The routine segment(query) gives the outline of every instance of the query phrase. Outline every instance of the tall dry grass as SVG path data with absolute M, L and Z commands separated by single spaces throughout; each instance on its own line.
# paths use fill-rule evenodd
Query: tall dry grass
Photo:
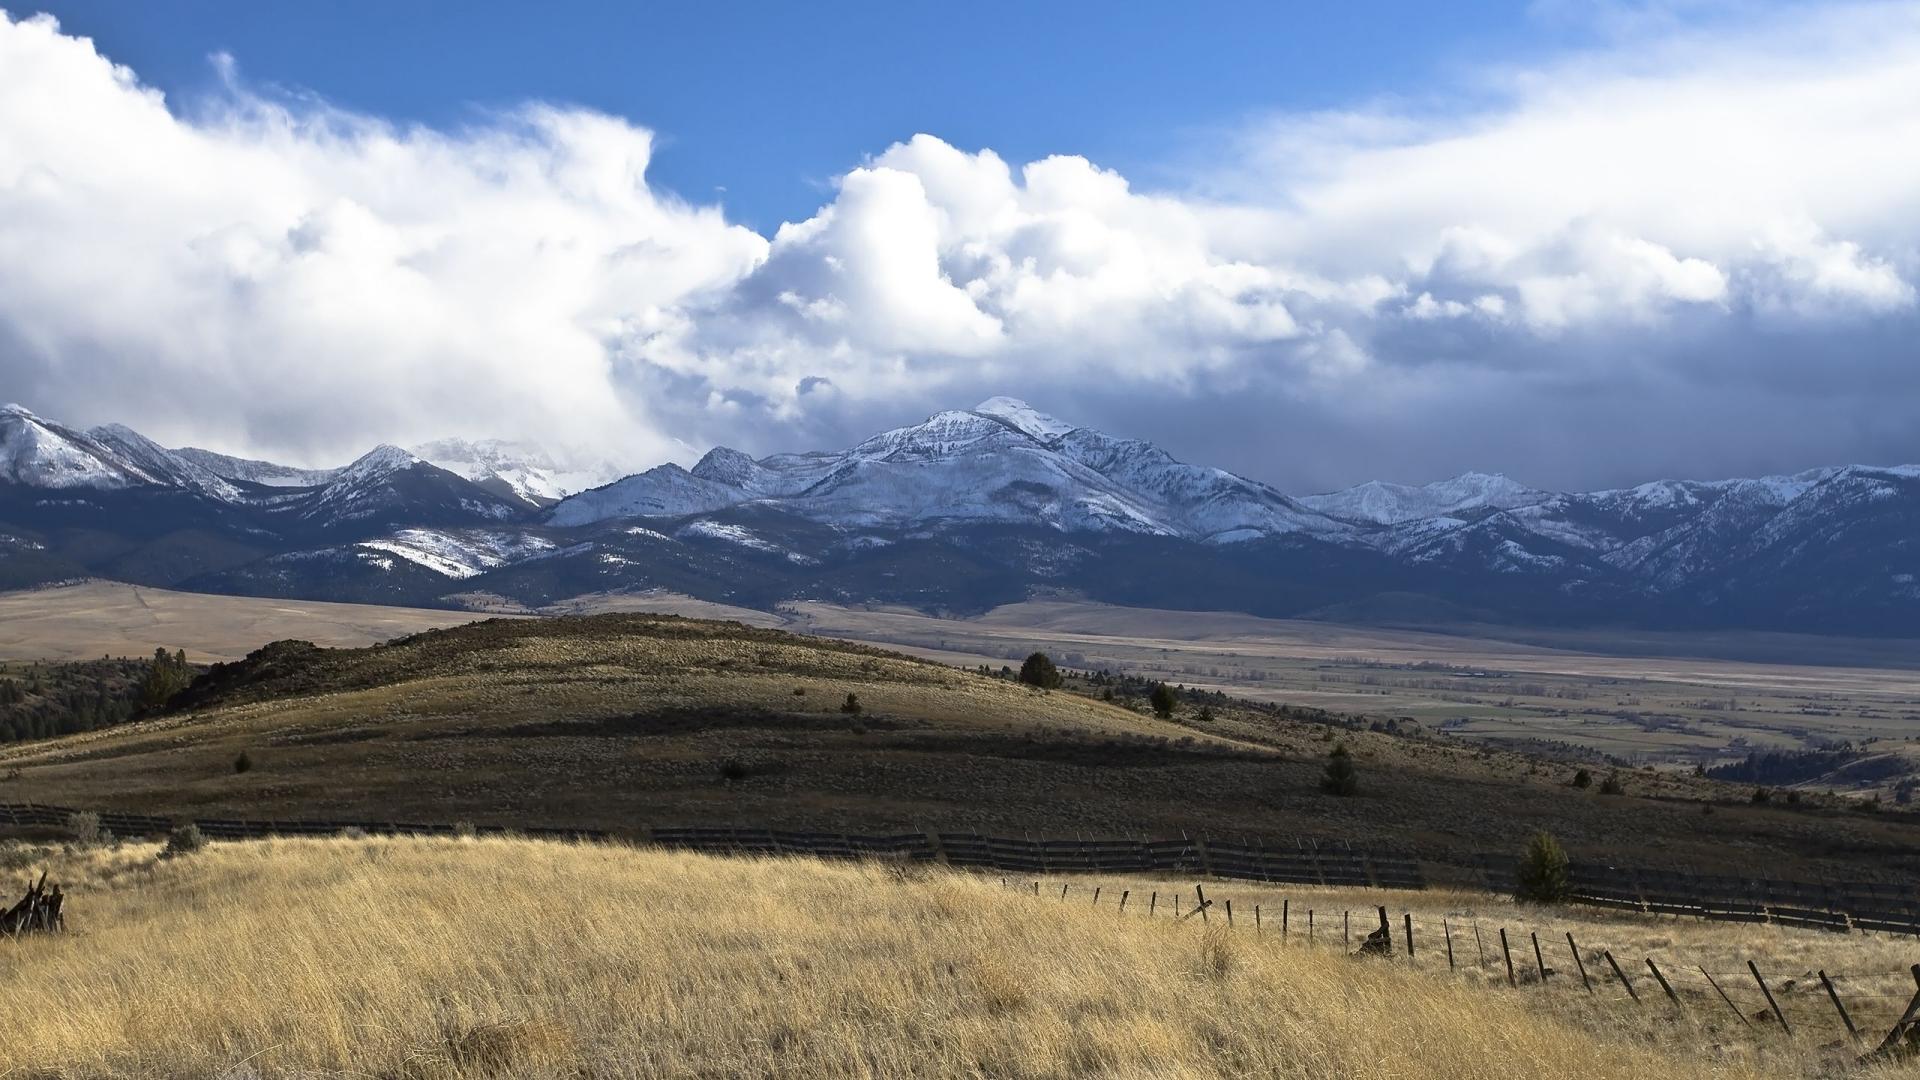
M 1118 917 L 1113 908 L 1036 899 L 986 877 L 865 865 L 723 859 L 641 850 L 495 839 L 338 839 L 219 844 L 185 858 L 158 861 L 150 845 L 55 856 L 55 875 L 72 884 L 71 936 L 0 944 L 0 1077 L 286 1077 L 993 1076 L 1632 1077 L 1759 1077 L 1825 1069 L 1820 1052 L 1782 1041 L 1715 1039 L 1706 1029 L 1596 1005 L 1577 1017 L 1524 993 L 1473 987 L 1396 963 L 1362 962 L 1210 924 Z

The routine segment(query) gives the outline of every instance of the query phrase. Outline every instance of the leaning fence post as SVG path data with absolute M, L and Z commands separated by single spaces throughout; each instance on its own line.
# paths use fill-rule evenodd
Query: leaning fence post
M 1781 1010 L 1770 991 L 1754 961 L 1748 960 L 1748 967 L 1759 985 L 1776 1019 L 1781 1023 L 1783 1032 L 1791 1034 L 1790 1028 Z
M 1591 994 L 1594 992 L 1589 978 L 1571 933 L 1567 932 L 1566 937 L 1569 948 L 1586 990 Z
M 1447 920 L 1443 917 L 1443 935 L 1445 940 L 1448 963 L 1450 971 L 1455 970 L 1455 965 L 1453 947 L 1451 941 L 1450 925 Z
M 1544 961 L 1537 933 L 1529 931 L 1536 958 L 1536 964 L 1539 977 L 1543 986 L 1547 983 L 1548 971 L 1544 966 Z
M 1204 896 L 1203 886 L 1196 885 L 1196 908 L 1201 916 L 1203 923 L 1209 921 L 1208 908 L 1211 906 Z
M 1654 962 L 1650 956 L 1646 961 L 1648 967 L 1669 999 L 1676 1008 L 1684 1011 L 1680 1001 L 1667 979 Z
M 1614 972 L 1628 992 L 1630 996 L 1636 1003 L 1639 1001 L 1637 993 L 1631 983 L 1609 951 L 1603 951 L 1603 955 Z
M 1499 932 L 1502 950 L 1510 986 L 1517 986 L 1517 981 L 1515 977 L 1508 941 L 1506 929 L 1502 927 Z
M 1741 1020 L 1743 1024 L 1750 1028 L 1752 1025 L 1750 1020 L 1746 1017 L 1714 979 L 1712 975 L 1700 965 L 1699 970 L 1737 1018 Z
M 1256 904 L 1254 908 L 1254 912 L 1256 931 L 1256 936 L 1260 935 L 1262 931 L 1261 910 L 1261 905 Z
M 1415 951 L 1413 932 L 1413 926 L 1410 912 L 1405 912 L 1404 917 L 1404 922 L 1407 953 L 1411 961 L 1414 957 Z
M 1225 912 L 1230 929 L 1234 924 L 1233 910 L 1231 899 L 1224 900 Z
M 1474 933 L 1476 945 L 1477 959 L 1477 968 L 1483 969 L 1485 964 L 1485 953 L 1480 928 L 1476 919 L 1474 922 Z
M 1060 895 L 1060 899 L 1063 903 L 1066 898 L 1069 886 L 1067 883 L 1063 883 Z
M 1102 887 L 1096 886 L 1093 895 L 1092 904 L 1097 907 L 1101 895 Z
M 1150 899 L 1149 916 L 1154 915 L 1157 908 L 1157 891 L 1150 892 Z
M 1858 1032 L 1835 988 L 1825 972 L 1821 970 L 1818 975 L 1830 999 L 1840 1016 L 1851 1038 L 1858 1038 Z

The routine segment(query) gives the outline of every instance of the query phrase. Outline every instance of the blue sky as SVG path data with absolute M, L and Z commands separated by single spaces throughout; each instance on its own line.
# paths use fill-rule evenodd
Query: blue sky
M 1488 471 L 1559 489 L 1774 473 L 1845 462 L 1905 463 L 1920 457 L 1920 3 L 1536 2 L 1523 5 L 815 5 L 54 3 L 0 13 L 0 385 L 6 396 L 69 423 L 127 422 L 165 441 L 328 466 L 378 443 L 498 435 L 635 469 L 728 444 L 755 453 L 847 445 L 881 429 L 998 394 L 1299 491 Z
M 230 54 L 249 81 L 311 91 L 357 111 L 444 127 L 470 123 L 482 111 L 538 98 L 616 113 L 657 132 L 663 145 L 650 177 L 693 201 L 724 201 L 733 217 L 762 231 L 812 213 L 836 177 L 882 147 L 924 131 L 966 148 L 991 147 L 1011 161 L 1079 153 L 1138 180 L 1178 187 L 1218 133 L 1269 110 L 1324 110 L 1383 95 L 1419 96 L 1458 82 L 1480 65 L 1594 40 L 1605 24 L 1580 14 L 1522 3 L 1154 4 L 985 2 L 954 6 L 925 3 L 423 3 L 351 2 L 294 5 L 194 0 L 160 5 L 95 0 L 36 4 L 185 105 L 220 88 L 210 55 Z

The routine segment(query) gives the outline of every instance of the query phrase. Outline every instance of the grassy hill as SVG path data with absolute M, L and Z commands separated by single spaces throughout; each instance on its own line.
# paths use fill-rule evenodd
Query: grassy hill
M 1517 1075 L 1588 1078 L 1838 1075 L 1853 1055 L 1832 1037 L 1838 1021 L 1794 1011 L 1795 1035 L 1744 1027 L 1713 999 L 1688 996 L 1684 1014 L 1632 1003 L 1612 985 L 1590 996 L 1564 971 L 1548 986 L 1507 990 L 1503 978 L 1448 970 L 1437 954 L 1359 962 L 1321 937 L 1318 948 L 1239 925 L 1145 916 L 1141 909 L 1037 898 L 985 876 L 880 865 L 736 859 L 519 840 L 333 840 L 224 843 L 174 859 L 156 859 L 154 845 L 15 854 L 14 869 L 48 864 L 69 890 L 70 934 L 8 943 L 0 997 L 26 1006 L 0 1010 L 0 1075 L 122 1077 L 366 1075 L 397 1078 L 642 1076 L 889 1077 L 1253 1076 L 1510 1078 Z M 1559 913 L 1591 947 L 1656 948 L 1677 972 L 1681 956 L 1728 965 L 1720 935 L 1747 934 L 1728 956 L 1749 956 L 1771 930 Z M 1809 933 L 1787 960 L 1843 971 L 1891 965 L 1894 948 Z M 1504 920 L 1515 912 L 1488 897 L 1430 895 L 1427 915 Z M 1734 990 L 1744 1007 L 1761 1007 L 1751 987 Z M 1817 987 L 1786 1004 L 1820 1006 Z M 1860 1019 L 1881 1026 L 1890 1005 Z
M 746 626 L 644 613 L 487 622 L 354 650 L 281 642 L 205 676 L 170 717 L 0 751 L 0 799 L 200 817 L 450 821 L 613 828 L 731 823 L 864 830 L 977 830 L 1017 836 L 1201 835 L 1282 839 L 1305 834 L 1410 848 L 1431 859 L 1516 850 L 1532 829 L 1550 829 L 1580 858 L 1800 876 L 1920 874 L 1920 827 L 1906 814 L 1868 814 L 1819 802 L 1749 804 L 1750 787 L 1640 771 L 1623 774 L 1624 796 L 1569 786 L 1574 769 L 1428 735 L 1412 738 L 1371 730 L 1365 721 L 1217 702 L 1158 720 L 1139 702 L 1039 690 L 875 648 Z M 1361 775 L 1358 797 L 1324 795 L 1317 781 L 1334 743 L 1350 745 Z

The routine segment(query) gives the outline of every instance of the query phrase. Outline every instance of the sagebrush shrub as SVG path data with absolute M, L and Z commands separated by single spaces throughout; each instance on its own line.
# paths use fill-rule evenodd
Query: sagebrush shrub
M 176 827 L 170 832 L 165 846 L 161 854 L 162 858 L 173 858 L 199 851 L 207 844 L 205 836 L 195 823 L 187 823 Z

